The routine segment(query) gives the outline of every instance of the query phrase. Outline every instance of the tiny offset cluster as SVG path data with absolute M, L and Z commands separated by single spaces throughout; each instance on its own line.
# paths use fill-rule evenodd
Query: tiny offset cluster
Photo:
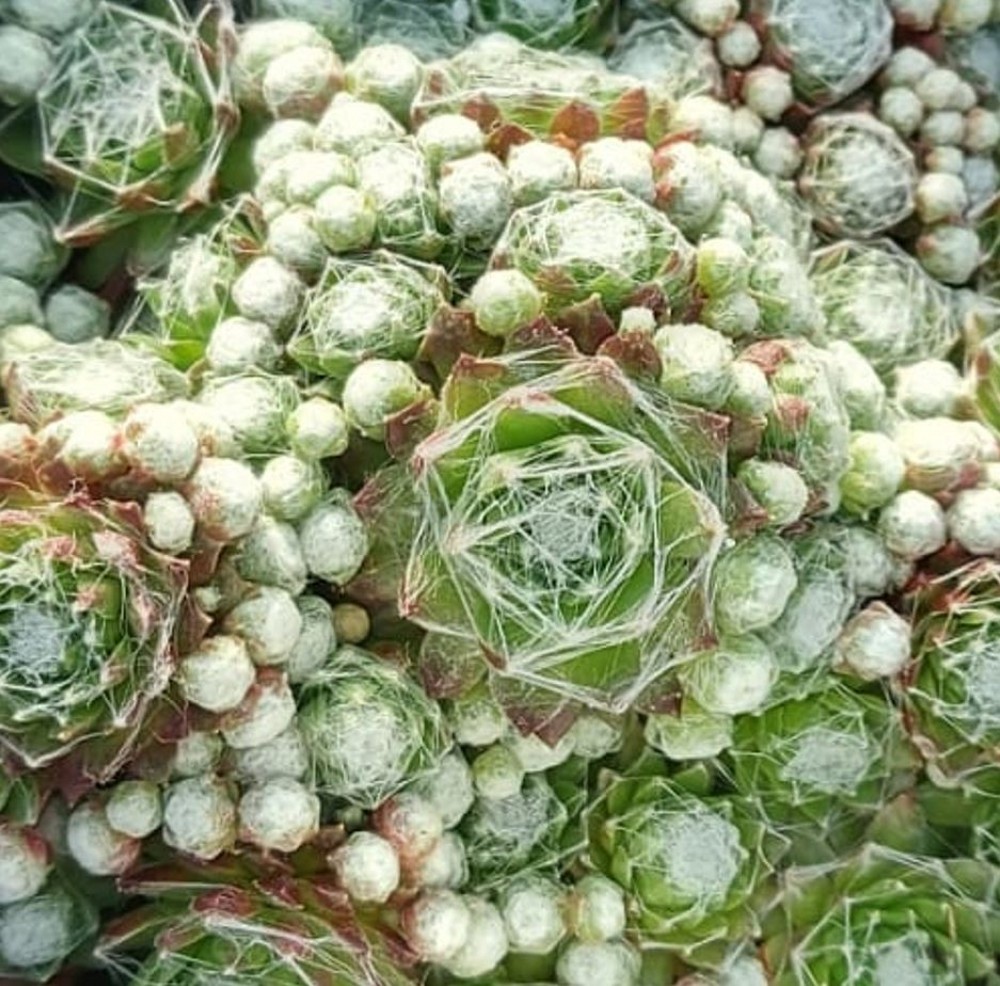
M 0 0 L 0 982 L 135 986 L 746 986 L 998 986 L 1000 936 L 1000 5 L 984 0 Z

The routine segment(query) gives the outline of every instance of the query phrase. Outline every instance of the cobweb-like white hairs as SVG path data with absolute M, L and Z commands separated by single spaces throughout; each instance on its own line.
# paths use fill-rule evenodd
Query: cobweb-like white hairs
M 926 359 L 944 357 L 958 339 L 959 329 L 949 294 L 937 281 L 929 277 L 917 261 L 889 240 L 880 240 L 870 243 L 842 242 L 817 251 L 811 256 L 810 281 L 825 318 L 815 340 L 823 344 L 838 340 L 848 341 L 863 354 L 879 372 L 886 372 L 899 365 Z
M 641 689 L 668 666 L 694 630 L 696 604 L 724 533 L 721 515 L 722 457 L 701 459 L 681 442 L 686 411 L 643 392 L 608 361 L 576 362 L 501 394 L 472 415 L 441 430 L 417 448 L 413 469 L 423 518 L 405 576 L 402 611 L 424 627 L 475 639 L 502 673 L 611 710 L 623 710 Z
M 883 232 L 909 216 L 913 210 L 917 172 L 913 154 L 893 130 L 865 113 L 840 113 L 817 117 L 806 132 L 804 165 L 799 178 L 799 189 L 809 205 L 817 225 L 835 236 L 867 238 Z
M 639 287 L 652 283 L 662 288 L 669 299 L 675 303 L 684 298 L 692 277 L 694 252 L 679 230 L 664 214 L 629 193 L 616 189 L 559 193 L 515 212 L 496 248 L 493 262 L 495 266 L 510 264 L 529 277 L 546 293 L 550 308 L 556 309 L 584 301 L 596 293 L 609 311 L 616 312 Z
M 168 0 L 170 20 L 156 18 L 114 3 L 102 3 L 93 17 L 62 47 L 57 68 L 37 99 L 46 164 L 71 191 L 66 222 L 75 223 L 81 210 L 93 214 L 72 233 L 86 238 L 89 221 L 98 229 L 121 218 L 128 210 L 182 206 L 185 198 L 202 201 L 211 193 L 208 184 L 223 154 L 225 130 L 215 115 L 226 94 L 225 80 L 214 78 L 205 61 L 197 29 L 175 0 Z
M 951 787 L 993 761 L 990 751 L 1000 743 L 1000 622 L 994 613 L 1000 588 L 1000 571 L 991 563 L 976 563 L 953 579 L 942 580 L 941 585 L 948 593 L 948 609 L 943 613 L 929 615 L 922 629 L 918 672 L 906 693 L 917 714 L 915 742 L 928 763 L 928 770 L 937 781 Z
M 289 343 L 290 356 L 307 368 L 335 375 L 345 375 L 355 365 L 367 358 L 410 359 L 415 355 L 432 316 L 445 301 L 441 288 L 447 282 L 442 269 L 401 259 L 386 251 L 378 251 L 365 260 L 330 260 L 317 284 L 308 292 L 303 316 Z
M 765 21 L 768 38 L 779 60 L 788 64 L 801 98 L 818 105 L 839 101 L 864 84 L 888 58 L 892 49 L 893 20 L 889 5 L 882 0 L 754 0 L 752 12 Z

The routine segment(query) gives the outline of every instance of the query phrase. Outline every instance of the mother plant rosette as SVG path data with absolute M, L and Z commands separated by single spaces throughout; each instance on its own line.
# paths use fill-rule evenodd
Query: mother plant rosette
M 500 675 L 592 706 L 621 711 L 701 632 L 702 589 L 725 532 L 720 508 L 724 487 L 722 446 L 711 428 L 719 419 L 643 389 L 607 357 L 583 359 L 542 350 L 493 359 L 461 358 L 444 388 L 438 429 L 418 446 L 408 463 L 418 505 L 418 528 L 399 598 L 402 614 L 426 628 L 473 641 Z
M 58 781 L 70 791 L 114 776 L 140 738 L 140 730 L 156 698 L 166 690 L 175 660 L 174 635 L 180 625 L 186 566 L 143 545 L 141 519 L 135 505 L 95 503 L 81 497 L 56 500 L 16 487 L 0 492 L 0 748 L 15 769 L 56 768 Z

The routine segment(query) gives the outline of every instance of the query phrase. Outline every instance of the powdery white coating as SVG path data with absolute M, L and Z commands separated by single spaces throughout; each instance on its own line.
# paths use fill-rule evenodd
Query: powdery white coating
M 4 821 L 0 826 L 0 905 L 5 906 L 34 896 L 44 884 L 51 866 L 48 848 L 43 839 L 32 831 Z
M 622 720 L 609 718 L 591 712 L 583 712 L 575 721 L 568 732 L 573 744 L 573 755 L 588 760 L 597 760 L 619 749 L 624 741 L 624 724 Z
M 953 285 L 965 284 L 977 269 L 981 259 L 981 246 L 975 230 L 960 226 L 941 224 L 926 230 L 917 240 L 916 251 L 918 258 L 926 271 L 946 284 Z
M 284 589 L 266 585 L 257 588 L 254 594 L 242 601 L 226 615 L 222 625 L 226 631 L 243 639 L 250 656 L 259 665 L 283 664 L 297 640 L 302 628 L 302 619 L 291 593 Z
M 951 536 L 966 551 L 978 555 L 991 555 L 1000 553 L 1000 491 L 993 486 L 977 489 L 963 490 L 957 494 L 947 513 L 948 528 Z
M 277 777 L 300 779 L 304 777 L 308 768 L 308 755 L 301 735 L 294 722 L 271 740 L 256 746 L 233 751 L 231 761 L 234 774 L 242 783 L 262 783 Z
M 368 359 L 358 364 L 351 372 L 344 385 L 342 396 L 342 406 L 348 422 L 366 437 L 376 440 L 384 438 L 386 422 L 389 417 L 427 395 L 428 391 L 408 364 L 400 360 Z
M 509 723 L 502 709 L 486 689 L 476 688 L 452 701 L 449 711 L 449 721 L 456 741 L 462 745 L 477 747 L 488 746 L 501 740 L 506 734 L 509 727 Z
M 262 256 L 252 261 L 234 283 L 232 289 L 232 298 L 242 316 L 265 323 L 275 330 L 283 329 L 292 321 L 302 302 L 304 291 L 304 284 L 293 272 L 272 257 Z
M 964 34 L 970 34 L 977 31 L 988 23 L 996 20 L 996 7 L 990 0 L 943 0 L 939 17 L 939 23 L 944 29 Z
M 37 433 L 38 445 L 47 449 L 52 458 L 56 458 L 75 475 L 92 480 L 105 478 L 120 470 L 123 465 L 118 425 L 102 411 L 84 410 L 71 413 L 47 425 Z
M 761 51 L 761 44 L 756 32 L 750 24 L 743 20 L 738 20 L 716 37 L 716 53 L 721 63 L 732 68 L 747 68 L 757 60 Z
M 308 279 L 320 274 L 327 257 L 327 249 L 316 229 L 314 210 L 307 207 L 291 207 L 268 219 L 267 250 L 283 264 Z M 277 361 L 266 357 L 258 362 L 265 368 L 272 368 Z M 236 367 L 237 371 L 256 364 L 248 360 L 245 365 Z
M 578 155 L 579 188 L 588 189 L 620 188 L 647 202 L 652 202 L 654 198 L 654 182 L 652 166 L 652 148 L 644 141 L 623 139 L 616 137 L 604 137 L 584 144 Z
M 52 74 L 54 67 L 54 62 L 50 46 L 46 40 L 33 32 L 16 25 L 8 24 L 0 26 L 0 101 L 9 106 L 18 106 L 32 101 Z
M 141 841 L 118 832 L 110 826 L 103 808 L 94 801 L 85 801 L 74 809 L 68 820 L 66 831 L 66 845 L 71 856 L 88 873 L 98 876 L 122 875 L 135 861 L 141 848 Z
M 798 171 L 803 160 L 803 154 L 797 137 L 785 127 L 768 127 L 764 131 L 753 155 L 754 166 L 762 173 L 781 179 L 791 179 Z
M 409 879 L 421 888 L 443 888 L 457 890 L 467 882 L 469 873 L 464 841 L 456 832 L 446 831 L 431 850 L 424 857 L 408 868 Z
M 906 46 L 896 49 L 880 76 L 880 80 L 884 86 L 907 86 L 911 88 L 922 78 L 938 66 L 932 57 L 921 49 L 910 46 Z
M 556 971 L 557 981 L 563 986 L 594 986 L 599 983 L 603 986 L 638 986 L 641 960 L 634 946 L 622 938 L 614 941 L 596 942 L 572 941 L 563 951 L 559 958 Z
M 317 796 L 295 779 L 287 777 L 275 777 L 246 791 L 240 800 L 238 808 L 239 836 L 242 841 L 249 842 L 262 849 L 293 852 L 316 835 L 319 829 L 320 813 L 320 802 Z
M 961 96 L 962 79 L 956 72 L 948 68 L 936 67 L 923 74 L 913 85 L 914 92 L 930 112 L 958 109 Z
M 387 840 L 371 831 L 356 831 L 333 854 L 331 864 L 341 884 L 351 899 L 360 903 L 384 904 L 398 887 L 400 880 L 400 862 L 396 850 Z
M 917 131 L 924 119 L 925 111 L 923 103 L 909 86 L 898 85 L 886 88 L 880 95 L 877 110 L 879 118 L 903 137 L 910 137 Z
M 894 499 L 881 513 L 878 523 L 878 530 L 890 551 L 908 560 L 915 560 L 938 551 L 946 542 L 946 523 L 944 511 L 936 501 L 926 494 L 915 490 L 907 490 L 897 495 Z
M 222 712 L 234 709 L 242 702 L 255 680 L 255 669 L 245 643 L 239 636 L 228 634 L 217 634 L 204 639 L 199 646 L 181 661 L 176 677 L 181 692 L 187 701 L 210 712 Z
M 376 830 L 394 846 L 404 863 L 409 864 L 419 860 L 428 854 L 440 840 L 444 830 L 443 819 L 433 803 L 415 791 L 401 791 L 386 801 L 375 811 L 374 822 Z
M 191 546 L 196 521 L 190 506 L 180 493 L 173 491 L 150 493 L 143 507 L 143 523 L 151 543 L 158 549 L 174 554 L 184 553 Z
M 555 192 L 572 190 L 577 187 L 578 175 L 576 162 L 572 154 L 566 148 L 541 140 L 534 140 L 511 147 L 507 159 L 507 170 L 510 180 L 514 204 L 518 207 L 538 202 Z
M 238 53 L 231 66 L 234 91 L 241 104 L 259 107 L 263 106 L 263 80 L 269 66 L 278 58 L 285 54 L 310 47 L 330 47 L 329 43 L 313 25 L 297 19 L 281 18 L 250 22 L 241 31 Z
M 95 0 L 7 0 L 4 6 L 4 13 L 9 20 L 26 29 L 46 37 L 57 38 L 66 34 L 89 17 L 95 8 Z
M 231 459 L 208 457 L 202 459 L 186 487 L 185 494 L 200 527 L 206 536 L 218 541 L 229 542 L 250 532 L 262 508 L 262 493 L 259 481 L 250 468 L 241 462 Z
M 743 857 L 739 830 L 725 818 L 705 808 L 692 808 L 653 814 L 645 826 L 640 842 L 641 858 L 636 861 L 638 866 L 661 873 L 666 887 L 678 903 L 709 905 L 723 899 L 739 872 Z
M 308 45 L 298 47 L 274 59 L 264 73 L 261 86 L 263 99 L 272 116 L 316 119 L 322 114 L 333 95 L 341 86 L 343 67 L 336 53 L 327 46 Z
M 747 106 L 739 106 L 732 111 L 733 148 L 736 153 L 743 155 L 751 155 L 757 148 L 765 131 L 765 123 L 759 115 Z
M 321 397 L 312 397 L 302 402 L 292 413 L 287 424 L 289 440 L 296 454 L 308 460 L 317 460 L 341 455 L 346 451 L 349 441 L 348 423 L 342 409 L 338 404 Z
M 704 34 L 715 37 L 725 31 L 740 14 L 740 0 L 678 0 L 675 9 L 679 17 L 692 27 Z
M 505 338 L 534 319 L 542 312 L 543 296 L 533 282 L 521 272 L 513 268 L 488 271 L 481 275 L 470 292 L 470 303 L 480 330 L 493 337 Z
M 355 157 L 388 142 L 400 139 L 405 135 L 405 130 L 385 109 L 377 104 L 356 98 L 346 92 L 339 92 L 334 97 L 317 125 L 315 136 L 315 144 L 318 149 L 335 151 Z
M 945 417 L 935 417 L 916 420 L 901 420 L 895 426 L 892 436 L 906 463 L 906 477 L 908 485 L 925 492 L 934 493 L 949 489 L 966 479 L 970 471 L 977 468 L 984 451 L 981 434 L 978 429 L 971 428 L 970 423 Z
M 502 231 L 513 208 L 513 195 L 511 178 L 499 160 L 491 154 L 484 152 L 448 162 L 442 166 L 438 188 L 442 217 L 456 235 L 472 249 L 486 249 L 492 246 Z
M 278 166 L 284 171 L 283 197 L 288 203 L 312 205 L 326 189 L 338 185 L 353 186 L 356 182 L 356 169 L 352 160 L 344 154 L 328 151 L 305 150 L 292 153 L 280 159 Z
M 426 962 L 443 963 L 458 955 L 473 933 L 473 916 L 467 899 L 447 889 L 431 889 L 425 891 L 403 911 L 403 926 L 408 942 Z
M 919 130 L 919 136 L 922 143 L 929 146 L 956 145 L 960 144 L 964 134 L 964 119 L 961 113 L 954 111 L 942 111 L 933 112 L 926 116 Z
M 451 975 L 461 979 L 473 979 L 484 975 L 494 969 L 507 955 L 508 943 L 504 922 L 496 906 L 479 897 L 467 897 L 466 902 L 470 918 L 468 933 L 463 945 L 442 963 Z
M 971 154 L 985 154 L 994 149 L 1000 142 L 1000 115 L 994 110 L 983 107 L 974 107 L 965 116 L 965 126 L 963 138 L 963 145 Z
M 405 124 L 409 118 L 411 105 L 423 78 L 423 64 L 409 49 L 398 44 L 377 44 L 365 47 L 348 66 L 346 76 L 347 86 L 355 96 L 380 104 Z
M 941 0 L 888 0 L 888 4 L 892 11 L 895 18 L 900 25 L 914 30 L 925 31 L 932 29 L 941 5 Z
M 226 420 L 214 409 L 194 401 L 178 400 L 173 404 L 181 410 L 198 436 L 200 449 L 202 456 L 232 458 L 239 456 L 240 448 L 232 428 Z
M 534 734 L 523 734 L 515 729 L 510 729 L 504 740 L 505 745 L 513 752 L 527 773 L 536 773 L 546 771 L 563 763 L 573 754 L 574 743 L 572 738 L 567 732 L 554 744 L 550 744 Z
M 793 523 L 799 519 L 805 511 L 809 498 L 809 490 L 800 473 L 795 469 L 783 463 L 757 459 L 751 459 L 741 464 L 737 472 L 737 477 L 749 491 L 758 505 L 764 510 L 768 524 L 779 527 Z
M 849 462 L 840 480 L 840 491 L 844 508 L 862 514 L 885 505 L 892 499 L 902 483 L 906 472 L 906 463 L 902 452 L 890 436 L 877 432 L 858 431 L 851 434 L 849 449 Z
M 895 372 L 893 395 L 898 406 L 909 415 L 920 418 L 945 417 L 953 415 L 957 409 L 960 401 L 966 396 L 966 386 L 960 371 L 951 363 L 945 360 L 932 359 L 898 367 Z
M 848 584 L 855 594 L 862 599 L 883 595 L 892 583 L 893 562 L 881 538 L 873 531 L 866 528 L 850 526 L 841 531 L 841 544 L 844 555 L 844 569 Z
M 723 410 L 739 416 L 752 417 L 762 417 L 772 405 L 772 396 L 766 375 L 757 364 L 746 361 L 737 360 L 732 367 L 733 385 Z
M 367 529 L 346 496 L 332 499 L 317 506 L 305 517 L 299 529 L 299 536 L 309 573 L 339 586 L 346 583 L 357 573 L 367 554 L 369 545 Z
M 697 323 L 667 325 L 656 332 L 653 341 L 661 362 L 660 386 L 671 397 L 711 409 L 718 409 L 724 405 L 732 385 L 731 373 L 734 355 L 732 343 L 718 331 Z
M 253 529 L 241 542 L 234 556 L 236 570 L 242 579 L 283 590 L 296 596 L 304 590 L 307 580 L 307 570 L 296 530 L 291 524 L 280 521 L 266 514 L 262 514 Z M 262 629 L 251 629 L 247 636 L 248 641 L 269 631 Z M 253 614 L 253 607 L 248 607 L 248 613 Z M 262 663 L 275 663 L 262 658 Z M 273 620 L 278 618 L 277 614 L 268 618 Z M 242 622 L 254 619 L 253 615 Z
M 287 658 L 285 666 L 290 682 L 296 684 L 306 680 L 325 664 L 337 645 L 332 608 L 326 600 L 318 596 L 302 596 L 295 601 L 301 617 L 301 630 Z
M 123 454 L 132 466 L 155 481 L 162 483 L 177 483 L 186 478 L 194 468 L 199 454 L 198 437 L 181 410 L 170 404 L 141 404 L 132 408 L 125 417 L 121 430 Z
M 723 148 L 732 148 L 733 142 L 732 108 L 709 95 L 686 95 L 676 103 L 670 118 L 670 131 L 676 134 L 692 134 L 700 141 Z
M 478 125 L 469 117 L 459 114 L 443 114 L 430 118 L 420 126 L 415 135 L 417 146 L 436 172 L 444 162 L 471 155 L 483 150 L 484 136 Z M 518 148 L 514 147 L 509 153 L 513 155 Z
M 236 837 L 236 810 L 227 784 L 213 775 L 202 775 L 177 781 L 168 787 L 165 796 L 162 834 L 164 842 L 171 847 L 200 859 L 210 860 L 231 847 Z
M 63 960 L 79 943 L 79 935 L 75 923 L 78 919 L 77 908 L 63 892 L 43 892 L 34 897 L 11 905 L 0 914 L 0 961 L 13 968 L 29 970 Z
M 841 731 L 824 726 L 814 726 L 796 736 L 794 755 L 780 769 L 780 778 L 811 790 L 830 794 L 847 793 L 855 790 L 868 771 L 874 758 L 880 755 L 864 737 L 851 732 Z
M 284 521 L 298 521 L 318 504 L 324 492 L 325 476 L 315 461 L 306 461 L 294 455 L 278 455 L 268 460 L 260 475 L 260 482 L 264 507 L 275 517 Z
M 619 937 L 624 933 L 627 921 L 625 893 L 619 885 L 600 874 L 588 874 L 574 884 L 570 892 L 569 913 L 568 921 L 571 932 L 581 941 L 594 943 L 608 941 Z
M 235 749 L 244 749 L 254 747 L 268 742 L 285 731 L 294 719 L 296 711 L 295 699 L 285 677 L 259 682 L 251 691 L 242 708 L 235 711 L 222 731 L 226 744 Z
M 338 642 L 348 644 L 360 644 L 368 637 L 371 627 L 371 620 L 366 610 L 357 603 L 345 602 L 333 606 L 332 617 L 335 635 Z
M 698 760 L 716 756 L 731 745 L 733 740 L 733 722 L 731 717 L 699 709 L 693 702 L 688 702 L 679 715 L 673 713 L 648 715 L 644 731 L 645 743 L 669 759 L 679 761 Z
M 142 839 L 152 834 L 162 823 L 162 803 L 159 786 L 151 781 L 143 780 L 125 780 L 115 785 L 105 804 L 105 814 L 109 825 L 116 831 L 135 839 Z
M 505 887 L 500 898 L 500 908 L 510 949 L 520 954 L 545 955 L 551 953 L 567 932 L 563 916 L 564 894 L 560 884 L 540 876 L 526 876 Z
M 434 771 L 418 781 L 415 788 L 436 807 L 441 817 L 445 829 L 453 829 L 473 805 L 475 794 L 470 768 L 464 758 L 459 752 L 452 752 L 442 758 Z
M 893 676 L 903 669 L 909 659 L 911 650 L 911 633 L 910 624 L 881 601 L 876 601 L 854 616 L 845 626 L 835 646 L 835 663 L 841 669 L 866 681 Z
M 735 638 L 722 638 L 712 649 L 702 652 L 679 670 L 688 691 L 698 704 L 710 712 L 727 715 L 747 714 L 759 710 L 768 696 L 777 677 L 778 667 L 770 648 L 757 637 L 749 634 Z
M 788 550 L 782 542 L 772 538 L 759 536 L 746 540 L 719 558 L 715 571 L 714 602 L 715 623 L 722 632 L 740 634 L 768 627 L 778 619 L 797 585 L 794 563 Z
M 374 204 L 366 192 L 344 185 L 335 185 L 326 189 L 315 202 L 314 227 L 323 245 L 332 253 L 347 253 L 364 249 L 370 244 L 375 234 L 377 216 Z
M 930 147 L 924 155 L 923 160 L 924 170 L 930 172 L 941 172 L 959 175 L 963 171 L 965 164 L 965 156 L 961 148 L 943 145 Z
M 500 743 L 487 748 L 477 755 L 472 764 L 473 779 L 478 795 L 484 798 L 498 800 L 514 796 L 520 789 L 526 772 L 516 755 L 508 748 Z
M 790 74 L 770 65 L 762 65 L 751 70 L 744 76 L 742 92 L 743 101 L 763 119 L 773 122 L 777 122 L 794 101 L 794 96 Z
M 972 207 L 976 208 L 988 202 L 1000 189 L 1000 166 L 989 153 L 981 155 L 970 155 L 964 160 L 961 173 Z
M 175 778 L 186 778 L 209 773 L 214 770 L 222 756 L 224 745 L 222 738 L 215 732 L 192 731 L 177 742 L 171 764 L 171 776 Z

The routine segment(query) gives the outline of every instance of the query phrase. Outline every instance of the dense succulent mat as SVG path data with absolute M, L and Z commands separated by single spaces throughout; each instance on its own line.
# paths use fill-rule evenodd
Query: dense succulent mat
M 0 0 L 0 982 L 161 986 L 450 986 L 999 986 L 1000 932 L 1000 6 L 988 0 Z

